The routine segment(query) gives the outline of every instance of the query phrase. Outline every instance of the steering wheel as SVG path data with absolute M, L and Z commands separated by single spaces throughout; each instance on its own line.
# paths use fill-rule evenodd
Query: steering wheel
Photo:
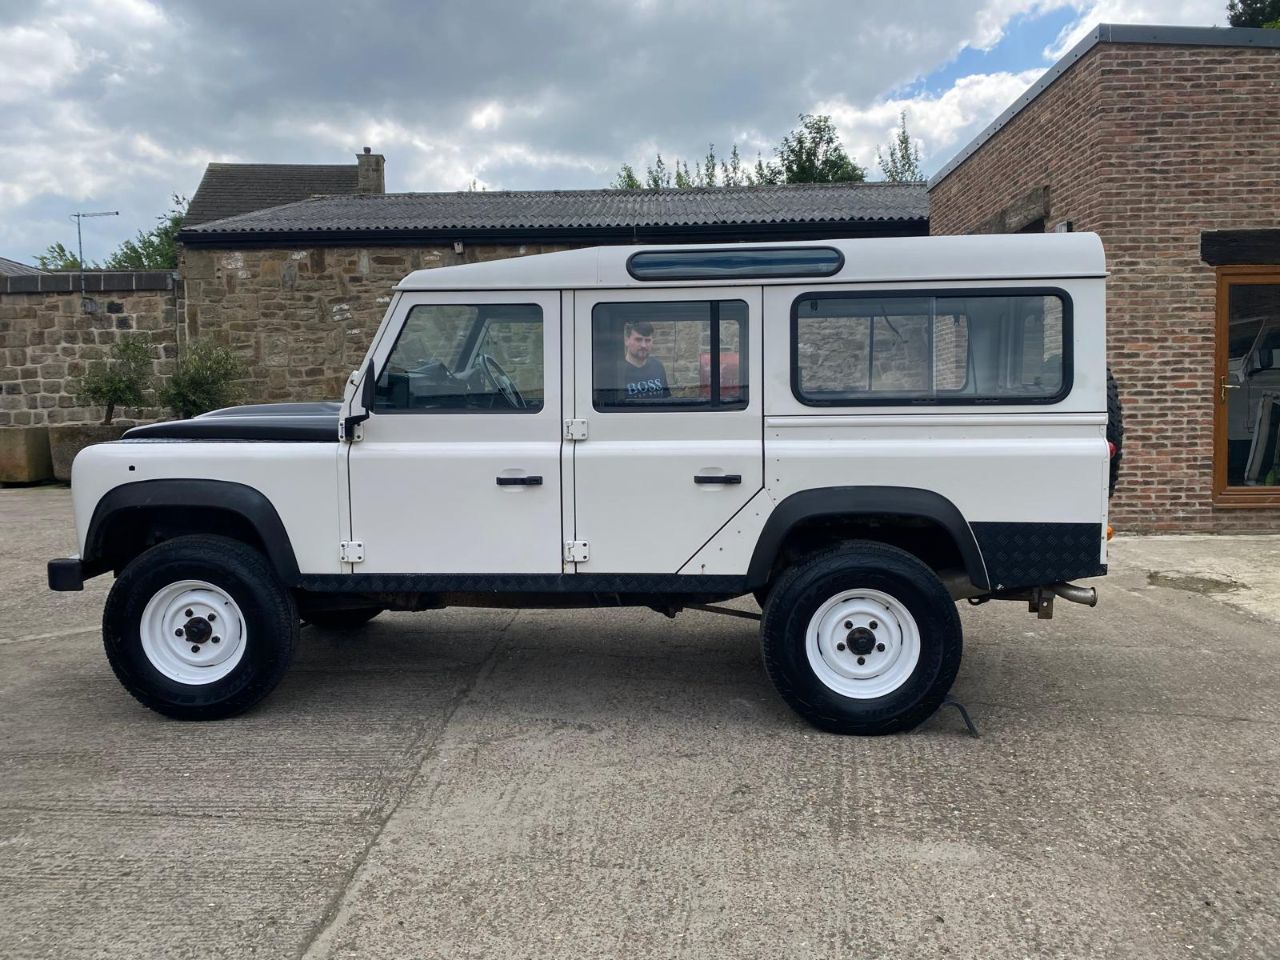
M 490 380 L 501 395 L 513 409 L 525 409 L 527 404 L 510 377 L 495 358 L 488 354 L 482 353 L 477 355 L 476 362 L 479 367 Z

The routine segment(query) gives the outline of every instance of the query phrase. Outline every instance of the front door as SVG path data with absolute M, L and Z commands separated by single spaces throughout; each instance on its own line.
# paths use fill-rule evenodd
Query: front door
M 400 303 L 401 326 L 385 335 L 373 357 L 377 386 L 360 441 L 350 444 L 349 475 L 352 539 L 361 542 L 365 558 L 350 569 L 355 573 L 516 574 L 562 573 L 560 303 L 558 292 L 406 293 Z
M 589 560 L 576 566 L 579 573 L 675 573 L 763 487 L 763 448 L 761 382 L 761 297 L 760 288 L 701 288 L 578 292 L 574 294 L 573 418 L 586 421 L 587 438 L 572 444 L 575 539 L 586 542 Z

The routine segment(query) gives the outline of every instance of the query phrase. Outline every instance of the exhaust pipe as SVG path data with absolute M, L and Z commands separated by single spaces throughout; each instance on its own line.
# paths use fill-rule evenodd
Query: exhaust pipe
M 1095 588 L 1078 586 L 1070 583 L 1061 582 L 1050 585 L 1048 589 L 1058 596 L 1068 601 L 1092 607 L 1097 606 L 1097 592 Z

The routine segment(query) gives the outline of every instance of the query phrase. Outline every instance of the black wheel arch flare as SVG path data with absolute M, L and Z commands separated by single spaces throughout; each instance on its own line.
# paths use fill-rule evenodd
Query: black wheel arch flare
M 815 519 L 882 515 L 924 519 L 937 523 L 950 534 L 957 547 L 970 580 L 980 589 L 990 589 L 990 583 L 982 555 L 972 529 L 958 508 L 947 498 L 933 491 L 918 488 L 881 486 L 843 486 L 812 489 L 793 494 L 780 502 L 767 519 L 752 556 L 746 577 L 752 590 L 766 586 L 776 558 L 789 532 L 802 522 Z
M 222 480 L 174 478 L 139 481 L 120 485 L 105 493 L 97 504 L 89 524 L 81 561 L 87 574 L 92 576 L 110 569 L 111 550 L 107 539 L 113 524 L 123 513 L 160 508 L 176 508 L 195 511 L 210 509 L 236 514 L 252 526 L 260 538 L 269 562 L 285 586 L 296 586 L 301 578 L 296 558 L 287 532 L 271 501 L 261 492 L 245 484 Z

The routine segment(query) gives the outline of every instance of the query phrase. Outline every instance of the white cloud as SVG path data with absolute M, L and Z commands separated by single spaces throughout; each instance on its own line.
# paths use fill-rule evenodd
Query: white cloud
M 1072 24 L 1044 55 L 1051 57 L 1099 21 L 1209 23 L 1221 20 L 1224 0 L 802 0 L 600 0 L 522 5 L 499 0 L 434 5 L 428 14 L 417 0 L 331 5 L 305 0 L 0 0 L 0 255 L 23 257 L 65 236 L 65 214 L 76 209 L 121 209 L 121 217 L 93 223 L 107 243 L 149 226 L 174 192 L 191 194 L 209 160 L 346 164 L 366 144 L 387 156 L 388 186 L 395 190 L 455 190 L 471 183 L 513 189 L 581 188 L 607 185 L 623 161 L 642 169 L 656 152 L 694 162 L 712 140 L 723 157 L 735 141 L 747 165 L 770 151 L 803 112 L 831 112 L 852 154 L 875 175 L 875 146 L 890 143 L 900 110 L 922 145 L 926 170 L 935 170 L 1020 94 L 1051 59 L 1016 62 L 1007 74 L 991 67 L 938 93 L 914 93 L 920 81 L 964 49 L 988 50 L 1047 11 L 1071 10 Z
M 48 97 L 83 68 L 76 42 L 66 33 L 46 25 L 38 26 L 13 25 L 0 29 L 0 104 L 21 104 L 36 98 Z
M 832 116 L 851 155 L 874 179 L 879 173 L 876 158 L 877 147 L 886 148 L 895 136 L 901 113 L 906 113 L 908 131 L 921 148 L 922 164 L 927 173 L 934 171 L 948 160 L 1042 75 L 1042 68 L 1016 73 L 975 74 L 960 78 L 948 89 L 939 95 L 919 94 L 915 96 L 881 100 L 866 106 L 830 101 L 818 105 L 818 110 Z
M 1151 24 L 1179 26 L 1213 26 L 1225 22 L 1225 2 L 1221 0 L 1073 0 L 1070 5 L 1080 12 L 1076 21 L 1066 27 L 1045 51 L 1047 59 L 1055 61 L 1067 53 L 1087 34 L 1100 23 L 1121 24 Z
M 470 116 L 469 123 L 472 129 L 477 130 L 495 129 L 501 125 L 504 111 L 501 105 L 494 101 L 490 101 L 473 111 Z

